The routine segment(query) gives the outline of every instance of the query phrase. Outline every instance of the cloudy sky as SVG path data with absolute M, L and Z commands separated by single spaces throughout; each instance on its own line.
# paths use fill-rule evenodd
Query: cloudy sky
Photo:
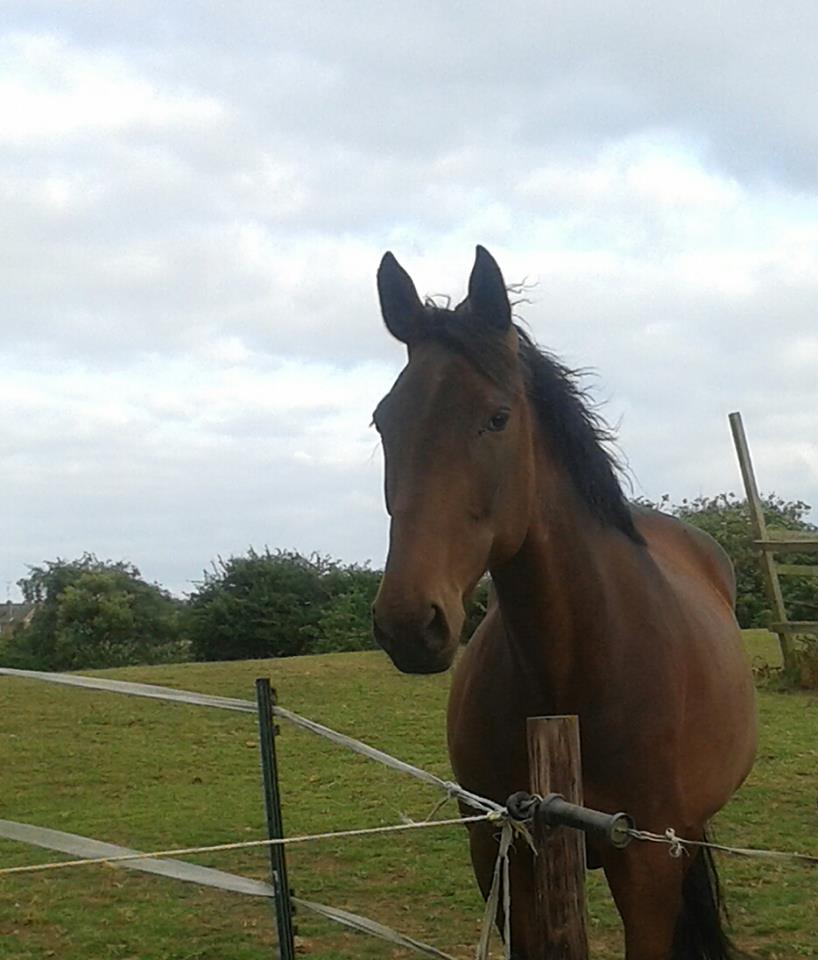
M 0 387 L 2 436 L 0 572 L 5 593 L 31 564 L 88 551 L 137 564 L 147 578 L 184 593 L 214 558 L 268 544 L 381 565 L 386 541 L 379 451 L 369 414 L 402 365 L 403 352 L 381 326 L 373 282 L 380 255 L 392 248 L 423 293 L 463 296 L 476 242 L 492 250 L 509 280 L 536 283 L 523 316 L 537 339 L 573 365 L 595 367 L 594 393 L 618 427 L 635 494 L 680 498 L 740 488 L 726 414 L 742 410 L 762 489 L 818 504 L 818 59 L 818 4 L 803 2 L 482 2 L 317 2 L 5 1 L 0 22 Z

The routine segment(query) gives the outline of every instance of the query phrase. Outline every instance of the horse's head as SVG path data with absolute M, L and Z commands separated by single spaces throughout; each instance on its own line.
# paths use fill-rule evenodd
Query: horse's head
M 478 246 L 466 299 L 452 311 L 421 302 L 411 279 L 389 252 L 384 256 L 377 275 L 382 314 L 389 331 L 408 347 L 408 363 L 372 417 L 384 443 L 386 507 L 391 517 L 389 552 L 384 575 L 373 609 L 374 635 L 399 669 L 413 674 L 444 671 L 454 658 L 464 619 L 464 602 L 486 569 L 514 555 L 525 538 L 533 489 L 531 428 L 524 381 L 518 360 L 518 336 L 501 272 L 489 252 Z

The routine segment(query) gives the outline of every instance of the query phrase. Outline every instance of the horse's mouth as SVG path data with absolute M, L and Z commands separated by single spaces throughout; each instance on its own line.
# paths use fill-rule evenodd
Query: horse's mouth
M 411 649 L 398 649 L 386 651 L 395 666 L 401 673 L 415 675 L 430 675 L 444 672 L 451 666 L 452 658 L 445 654 L 433 654 L 423 650 L 417 650 Z
M 453 642 L 444 618 L 437 614 L 425 628 L 419 631 L 410 629 L 388 631 L 379 624 L 377 617 L 373 617 L 373 632 L 375 639 L 388 655 L 397 669 L 404 674 L 431 674 L 445 672 L 452 663 L 457 644 Z

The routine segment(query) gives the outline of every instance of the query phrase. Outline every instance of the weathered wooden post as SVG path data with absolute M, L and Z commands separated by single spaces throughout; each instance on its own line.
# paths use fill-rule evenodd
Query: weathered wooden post
M 536 818 L 533 826 L 538 855 L 535 859 L 535 911 L 537 927 L 544 935 L 531 960 L 589 960 L 586 922 L 585 873 L 585 836 L 581 830 L 564 827 L 549 828 Z M 567 801 L 579 805 L 583 804 L 579 731 L 577 716 L 528 717 L 527 736 L 531 793 L 544 797 L 554 793 L 561 794 Z

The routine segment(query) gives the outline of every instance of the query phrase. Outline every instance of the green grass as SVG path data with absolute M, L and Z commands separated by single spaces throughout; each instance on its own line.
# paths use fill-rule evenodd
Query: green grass
M 254 838 L 264 835 L 254 717 L 0 678 L 0 817 L 52 827 L 146 850 Z M 269 906 L 261 901 L 107 867 L 83 867 L 63 872 L 0 879 L 0 956 L 5 960 L 115 958 L 126 960 L 249 960 L 273 956 L 274 927 Z M 443 720 L 449 677 L 411 678 L 397 674 L 379 653 L 271 661 L 132 668 L 107 675 L 253 699 L 253 678 L 271 674 L 283 704 L 443 776 L 448 776 Z M 472 955 L 482 907 L 471 876 L 463 830 L 443 827 L 437 831 L 322 843 L 289 851 L 290 880 L 299 895 L 369 915 L 464 958 Z M 816 805 L 818 760 L 818 696 L 759 692 L 762 737 L 759 758 L 749 782 L 718 819 L 717 836 L 724 843 L 818 852 Z M 402 813 L 423 818 L 439 799 L 434 790 L 286 726 L 278 742 L 286 829 L 290 834 L 396 822 Z M 721 865 L 738 943 L 765 960 L 817 959 L 818 871 L 796 866 L 722 859 Z M 306 915 L 297 917 L 302 953 L 320 960 L 409 955 Z M 592 955 L 600 960 L 622 957 L 618 924 L 602 879 L 596 874 L 589 881 Z M 257 878 L 267 877 L 266 854 L 258 849 L 190 859 Z M 0 866 L 58 860 L 49 852 L 0 841 Z M 775 640 L 760 630 L 747 633 L 748 649 L 759 665 L 777 662 Z
M 748 656 L 755 670 L 763 674 L 770 670 L 780 669 L 782 662 L 781 652 L 778 637 L 764 629 L 752 629 L 743 631 L 743 635 Z

